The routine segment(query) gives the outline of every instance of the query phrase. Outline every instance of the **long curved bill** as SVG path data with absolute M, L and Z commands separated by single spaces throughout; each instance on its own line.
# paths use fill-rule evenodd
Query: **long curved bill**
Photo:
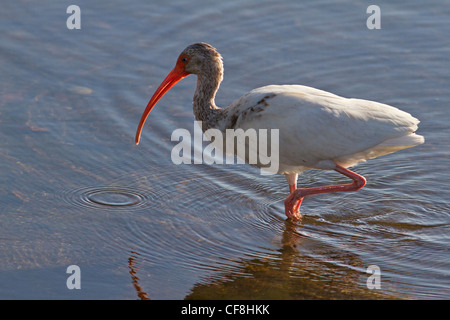
M 178 82 L 190 73 L 185 72 L 183 68 L 179 67 L 178 63 L 173 70 L 169 73 L 157 89 L 150 100 L 140 120 L 135 137 L 135 142 L 138 146 L 140 139 L 141 133 L 145 122 L 149 114 L 158 101 L 162 98 L 165 93 L 169 90 Z

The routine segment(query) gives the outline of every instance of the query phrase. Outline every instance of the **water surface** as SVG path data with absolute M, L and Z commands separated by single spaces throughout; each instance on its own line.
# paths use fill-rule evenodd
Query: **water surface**
M 316 299 L 450 299 L 449 214 L 449 102 L 450 6 L 440 1 L 410 1 L 407 5 L 381 1 L 381 30 L 366 29 L 367 5 L 361 1 L 229 1 L 218 3 L 198 0 L 190 1 L 163 1 L 103 2 L 77 1 L 82 13 L 81 31 L 66 29 L 68 1 L 16 1 L 3 5 L 0 14 L 0 98 L 0 298 L 5 299 L 203 299 L 207 298 Z M 368 185 L 357 193 L 314 196 L 303 201 L 304 220 L 296 224 L 285 220 L 283 202 L 289 190 L 283 176 L 261 176 L 258 169 L 245 165 L 174 165 L 169 155 L 176 142 L 170 141 L 172 131 L 181 127 L 193 132 L 192 98 L 196 77 L 187 77 L 162 99 L 147 121 L 139 147 L 133 141 L 138 121 L 151 95 L 168 72 L 183 48 L 200 40 L 214 45 L 224 57 L 225 77 L 216 100 L 223 107 L 255 87 L 271 84 L 304 84 L 344 96 L 375 100 L 399 107 L 421 119 L 419 134 L 426 136 L 426 144 L 364 163 L 354 169 L 368 179 Z M 299 178 L 299 185 L 310 187 L 346 181 L 338 173 L 309 170 Z M 67 267 L 74 264 L 81 268 L 81 290 L 66 289 Z M 366 268 L 376 264 L 381 270 L 381 290 L 368 290 Z

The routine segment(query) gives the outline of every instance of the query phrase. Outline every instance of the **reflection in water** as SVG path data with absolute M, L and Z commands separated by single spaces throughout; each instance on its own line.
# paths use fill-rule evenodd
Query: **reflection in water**
M 302 226 L 295 222 L 286 220 L 281 239 L 281 244 L 277 254 L 261 258 L 240 259 L 233 270 L 226 268 L 196 283 L 184 298 L 188 300 L 214 300 L 229 299 L 233 300 L 246 299 L 278 300 L 305 299 L 399 299 L 401 295 L 390 295 L 379 290 L 371 290 L 366 287 L 366 280 L 368 276 L 365 272 L 365 265 L 355 256 L 342 254 L 338 257 L 329 257 L 341 261 L 341 266 L 332 261 L 321 261 L 320 258 L 316 258 L 302 254 L 303 239 L 306 243 L 309 239 L 297 231 Z M 133 251 L 128 261 L 132 282 L 139 299 L 146 300 L 150 299 L 139 283 L 140 279 L 137 275 L 137 262 L 141 255 Z
M 216 275 L 210 279 L 205 279 L 199 283 L 195 284 L 185 299 L 314 299 L 389 299 L 396 298 L 378 291 L 366 289 L 361 270 L 342 268 L 336 265 L 328 266 L 322 266 L 322 270 L 318 272 L 313 268 L 319 264 L 313 258 L 302 255 L 301 250 L 303 236 L 297 232 L 298 224 L 286 220 L 282 238 L 282 244 L 279 250 L 279 255 L 268 258 L 257 258 L 239 261 L 239 272 Z M 348 260 L 357 259 L 354 257 L 340 257 Z M 356 261 L 347 261 L 349 265 L 354 265 Z
M 136 252 L 131 251 L 131 255 L 128 260 L 129 272 L 130 273 L 133 285 L 136 290 L 139 299 L 144 300 L 150 300 L 149 296 L 148 295 L 142 288 L 139 283 L 140 279 L 137 275 L 138 268 L 136 264 L 139 254 Z

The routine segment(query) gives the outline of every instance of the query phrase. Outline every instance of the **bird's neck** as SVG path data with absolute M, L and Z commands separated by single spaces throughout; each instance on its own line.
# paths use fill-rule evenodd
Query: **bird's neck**
M 215 97 L 223 77 L 223 71 L 219 69 L 206 74 L 198 74 L 197 86 L 193 100 L 193 109 L 196 121 L 202 121 L 202 129 L 205 131 L 216 126 L 222 115 L 222 108 L 215 105 Z

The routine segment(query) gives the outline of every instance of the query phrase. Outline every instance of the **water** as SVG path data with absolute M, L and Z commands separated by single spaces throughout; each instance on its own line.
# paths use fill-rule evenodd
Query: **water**
M 185 298 L 354 299 L 450 299 L 449 222 L 449 102 L 450 6 L 440 1 L 411 1 L 406 5 L 381 0 L 381 31 L 366 28 L 367 4 L 361 1 L 226 1 L 219 4 L 198 0 L 190 1 L 166 1 L 102 2 L 76 1 L 81 10 L 81 30 L 68 30 L 66 25 L 68 1 L 16 1 L 3 4 L 0 13 L 0 93 L 0 299 L 181 299 Z M 152 93 L 170 70 L 183 47 L 200 40 L 213 44 L 224 57 L 225 78 L 217 97 L 217 104 L 224 106 L 255 87 L 270 84 L 305 84 L 341 95 L 379 101 L 399 107 L 422 120 L 419 131 L 427 144 L 363 163 L 354 170 L 368 178 L 368 185 L 357 193 L 324 195 L 307 198 L 302 205 L 303 221 L 296 224 L 285 220 L 283 202 L 288 189 L 283 176 L 265 177 L 249 165 L 174 165 L 170 160 L 172 130 L 179 128 L 193 129 L 192 100 L 196 77 L 188 77 L 168 93 L 149 116 L 139 147 L 134 146 L 134 134 L 142 112 Z M 346 181 L 338 173 L 309 170 L 299 178 L 299 184 L 307 187 Z M 81 290 L 69 290 L 66 285 L 68 265 L 79 265 L 81 272 Z M 375 264 L 381 269 L 381 289 L 368 290 L 366 268 Z

